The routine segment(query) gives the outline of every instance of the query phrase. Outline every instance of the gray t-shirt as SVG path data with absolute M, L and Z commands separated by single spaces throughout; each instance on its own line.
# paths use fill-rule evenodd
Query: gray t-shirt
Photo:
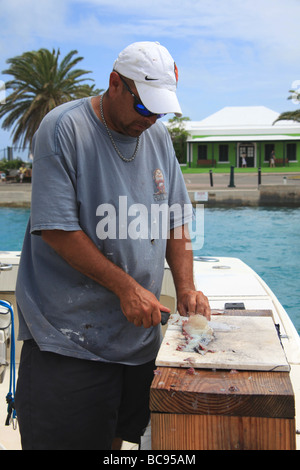
M 161 220 L 166 216 L 165 207 L 172 206 L 169 229 L 189 222 L 192 218 L 192 210 L 183 179 L 168 132 L 163 123 L 158 122 L 141 135 L 139 148 L 136 158 L 130 163 L 123 162 L 117 154 L 104 127 L 93 111 L 90 97 L 57 107 L 46 116 L 34 138 L 33 149 L 34 153 L 31 215 L 23 245 L 16 291 L 20 323 L 19 340 L 34 338 L 41 349 L 79 358 L 136 365 L 150 361 L 156 356 L 161 340 L 160 326 L 147 329 L 135 326 L 127 320 L 121 310 L 119 299 L 115 294 L 74 269 L 63 259 L 39 236 L 42 230 L 58 229 L 68 231 L 82 230 L 90 237 L 101 252 L 159 298 L 163 275 L 166 245 L 165 225 Z M 130 157 L 134 151 L 137 139 L 112 132 L 115 141 L 124 156 Z

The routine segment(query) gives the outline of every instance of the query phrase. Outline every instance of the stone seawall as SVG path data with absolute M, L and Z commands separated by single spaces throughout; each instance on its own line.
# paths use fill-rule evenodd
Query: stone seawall
M 256 189 L 213 189 L 194 191 L 189 190 L 189 195 L 193 204 L 203 204 L 208 207 L 219 206 L 289 206 L 300 207 L 300 186 L 288 185 L 262 185 Z
M 0 202 L 0 206 L 9 207 L 20 207 L 29 208 L 31 204 L 31 191 L 25 190 L 23 191 L 18 189 L 18 190 L 13 191 L 5 190 L 1 190 L 3 188 L 0 188 Z
M 193 204 L 204 204 L 209 207 L 218 206 L 287 206 L 300 207 L 300 185 L 283 185 L 262 185 L 257 188 L 216 188 L 187 190 Z M 11 207 L 25 207 L 29 208 L 31 203 L 31 185 L 13 185 L 0 185 L 0 206 Z
M 278 186 L 261 186 L 260 191 L 260 196 L 259 205 L 264 206 L 272 205 L 275 206 L 300 206 L 300 186 L 292 185 L 280 185 Z

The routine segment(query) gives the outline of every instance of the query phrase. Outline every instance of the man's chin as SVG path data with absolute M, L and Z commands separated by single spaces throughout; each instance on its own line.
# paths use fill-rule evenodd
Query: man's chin
M 131 135 L 133 137 L 137 137 L 139 136 L 149 128 L 151 126 L 147 126 L 137 125 L 136 126 L 131 128 L 129 131 L 129 135 Z

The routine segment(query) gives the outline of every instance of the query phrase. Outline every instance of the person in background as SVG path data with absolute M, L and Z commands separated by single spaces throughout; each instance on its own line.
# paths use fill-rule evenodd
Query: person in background
M 246 155 L 244 152 L 242 155 L 242 167 L 245 168 L 247 167 Z
M 19 173 L 19 182 L 22 183 L 26 172 L 27 170 L 27 169 L 24 163 L 22 163 L 18 173 Z
M 273 149 L 270 156 L 270 167 L 275 167 L 275 152 Z

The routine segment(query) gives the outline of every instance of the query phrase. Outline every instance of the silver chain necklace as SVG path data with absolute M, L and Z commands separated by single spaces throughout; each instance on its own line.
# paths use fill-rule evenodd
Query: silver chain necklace
M 137 137 L 137 141 L 135 150 L 131 158 L 128 159 L 124 157 L 118 148 L 108 127 L 104 117 L 102 99 L 103 101 L 103 94 L 100 98 L 100 111 L 101 117 L 109 137 L 114 148 L 118 155 L 123 161 L 127 163 L 133 161 L 135 158 L 138 150 L 140 137 Z

